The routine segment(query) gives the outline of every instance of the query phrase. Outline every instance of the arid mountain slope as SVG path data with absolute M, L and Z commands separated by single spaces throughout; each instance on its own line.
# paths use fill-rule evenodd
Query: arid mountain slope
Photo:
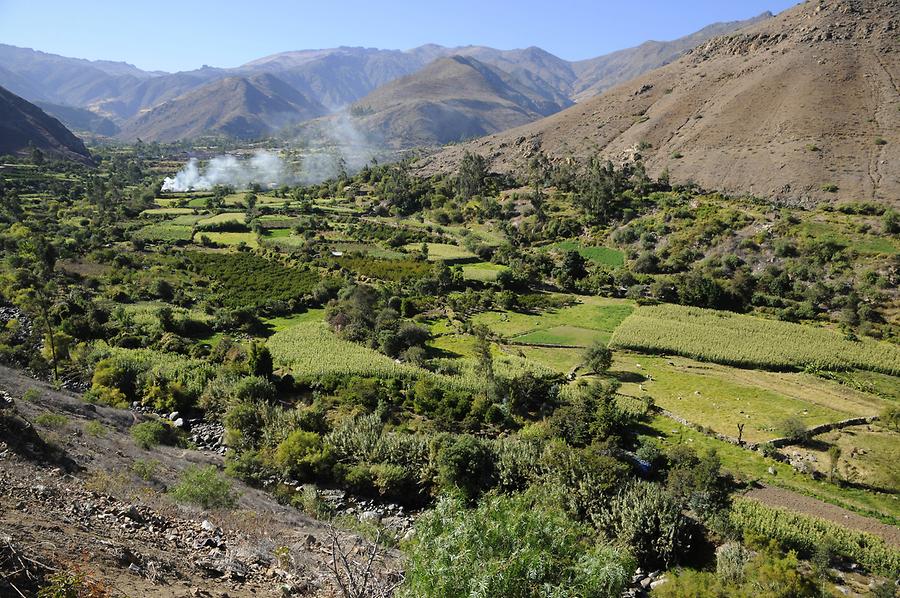
M 326 113 L 325 108 L 274 76 L 264 74 L 251 77 L 232 77 L 216 81 L 160 105 L 128 123 L 119 136 L 131 140 L 138 138 L 147 141 L 170 141 L 210 135 L 221 135 L 242 139 L 252 139 L 267 135 L 284 126 L 316 117 Z
M 91 156 L 82 141 L 57 120 L 48 115 L 35 105 L 0 87 L 0 155 L 9 154 L 27 155 L 33 145 L 49 157 L 68 159 L 84 163 L 92 163 Z
M 469 57 L 455 56 L 439 59 L 420 71 L 383 86 L 353 105 L 350 113 L 358 116 L 353 120 L 358 129 L 373 139 L 383 140 L 389 145 L 400 147 L 441 144 L 500 131 L 532 121 L 560 110 L 563 106 L 524 86 L 509 74 Z
M 530 154 L 540 149 L 557 158 L 587 156 L 597 153 L 614 160 L 623 160 L 640 149 L 653 175 L 668 167 L 674 181 L 693 180 L 707 188 L 805 203 L 842 200 L 874 200 L 896 204 L 900 198 L 900 47 L 900 4 L 893 0 L 848 0 L 804 3 L 773 18 L 730 35 L 714 38 L 675 62 L 615 88 L 594 99 L 537 122 L 440 152 L 422 164 L 424 172 L 453 168 L 466 150 L 486 155 L 495 170 L 508 172 L 523 168 Z

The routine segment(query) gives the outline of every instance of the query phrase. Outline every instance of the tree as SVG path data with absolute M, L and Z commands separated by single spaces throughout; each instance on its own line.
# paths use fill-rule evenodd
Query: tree
M 252 375 L 270 378 L 273 373 L 273 360 L 270 351 L 264 342 L 256 341 L 251 344 L 248 356 L 248 366 Z
M 17 242 L 18 252 L 13 258 L 14 274 L 14 281 L 17 292 L 14 300 L 23 310 L 37 314 L 44 327 L 49 345 L 55 381 L 59 380 L 59 368 L 56 339 L 51 311 L 59 290 L 54 271 L 57 255 L 56 248 L 40 234 L 19 225 L 14 225 L 11 230 Z
M 549 176 L 550 168 L 549 160 L 544 153 L 539 153 L 529 161 L 529 177 L 531 181 L 532 190 L 531 201 L 538 222 L 542 222 L 546 220 L 546 215 L 544 211 L 545 195 L 544 197 L 543 188 Z
M 485 186 L 485 180 L 487 176 L 487 166 L 485 158 L 478 154 L 466 152 L 461 161 L 457 178 L 457 190 L 458 194 L 462 199 L 467 200 L 476 195 L 480 195 L 484 192 Z
M 590 373 L 599 374 L 608 371 L 612 364 L 612 352 L 607 346 L 597 340 L 593 345 L 586 350 L 583 357 L 585 366 Z
M 493 359 L 491 351 L 491 344 L 489 336 L 489 331 L 486 327 L 478 326 L 473 331 L 475 338 L 475 353 L 477 361 L 476 368 L 479 375 L 484 376 L 489 383 L 493 383 L 494 379 Z
M 829 467 L 829 478 L 832 483 L 834 483 L 838 472 L 838 467 L 842 453 L 841 447 L 835 444 L 828 447 Z

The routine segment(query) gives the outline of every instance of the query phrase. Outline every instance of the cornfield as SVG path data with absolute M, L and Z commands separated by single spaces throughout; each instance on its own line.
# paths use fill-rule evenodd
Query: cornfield
M 641 306 L 615 330 L 610 343 L 613 347 L 649 352 L 676 354 L 691 358 L 729 365 L 781 370 L 801 369 L 808 367 L 838 371 L 853 368 L 876 371 L 892 375 L 900 375 L 900 347 L 868 339 L 851 340 L 829 329 L 713 310 L 672 305 Z
M 830 545 L 837 553 L 852 559 L 864 566 L 889 577 L 896 577 L 900 572 L 900 551 L 890 546 L 882 539 L 868 533 L 851 530 L 822 519 L 767 506 L 757 501 L 743 498 L 735 500 L 731 513 L 731 520 L 739 528 L 767 538 L 773 538 L 789 547 L 805 553 L 813 553 L 818 545 Z

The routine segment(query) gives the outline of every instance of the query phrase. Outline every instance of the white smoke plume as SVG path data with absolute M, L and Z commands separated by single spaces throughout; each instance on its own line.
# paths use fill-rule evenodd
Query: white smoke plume
M 265 187 L 272 187 L 296 182 L 297 176 L 283 159 L 276 154 L 266 151 L 258 151 L 248 160 L 241 160 L 231 155 L 224 155 L 213 158 L 201 169 L 196 158 L 191 158 L 185 166 L 172 177 L 165 178 L 161 191 L 178 192 L 197 190 L 208 190 L 217 185 L 227 185 L 240 189 L 246 188 L 255 183 Z

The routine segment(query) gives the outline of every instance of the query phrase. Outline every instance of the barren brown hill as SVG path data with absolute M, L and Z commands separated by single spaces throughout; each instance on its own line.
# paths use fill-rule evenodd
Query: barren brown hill
M 486 155 L 495 171 L 512 172 L 523 169 L 530 155 L 540 149 L 558 159 L 569 156 L 583 158 L 596 153 L 616 161 L 626 159 L 640 149 L 652 175 L 668 168 L 675 183 L 692 180 L 707 188 L 800 203 L 852 200 L 873 200 L 896 204 L 900 197 L 900 4 L 894 0 L 846 0 L 803 3 L 769 20 L 707 42 L 675 62 L 619 86 L 587 102 L 532 124 L 441 151 L 421 164 L 424 172 L 453 169 L 466 150 Z
M 326 112 L 325 108 L 274 76 L 266 74 L 249 77 L 231 77 L 215 81 L 162 104 L 135 118 L 124 127 L 119 136 L 129 140 L 140 138 L 146 141 L 171 141 L 211 135 L 221 135 L 242 139 L 253 139 L 267 135 L 284 126 L 319 116 Z
M 452 56 L 438 59 L 418 72 L 382 86 L 353 105 L 350 110 L 354 127 L 373 143 L 399 148 L 440 145 L 504 130 L 535 120 L 558 111 L 563 107 L 556 101 L 527 87 L 506 72 L 470 57 Z M 322 123 L 312 122 L 306 130 L 321 128 Z

